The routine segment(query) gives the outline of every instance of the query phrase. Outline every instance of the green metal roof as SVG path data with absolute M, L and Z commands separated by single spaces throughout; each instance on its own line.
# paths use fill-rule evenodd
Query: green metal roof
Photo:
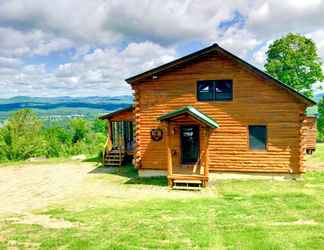
M 190 115 L 203 123 L 204 123 L 213 128 L 218 128 L 219 126 L 217 122 L 211 118 L 206 115 L 195 108 L 191 106 L 185 106 L 185 107 L 178 109 L 169 113 L 163 115 L 158 118 L 158 120 L 163 121 L 186 113 Z

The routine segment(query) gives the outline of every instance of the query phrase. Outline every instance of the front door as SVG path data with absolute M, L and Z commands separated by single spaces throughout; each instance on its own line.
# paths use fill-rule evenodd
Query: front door
M 191 125 L 189 126 L 181 126 L 180 130 L 181 150 L 181 163 L 184 164 L 193 164 L 197 162 L 199 157 L 199 126 L 195 125 Z

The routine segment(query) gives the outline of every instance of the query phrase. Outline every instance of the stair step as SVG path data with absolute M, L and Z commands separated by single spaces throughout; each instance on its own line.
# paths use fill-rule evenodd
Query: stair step
M 119 153 L 117 154 L 121 153 L 122 154 L 126 152 L 124 151 L 112 150 L 108 152 L 111 153 Z
M 124 160 L 122 159 L 105 159 L 105 162 L 121 162 Z
M 200 180 L 177 180 L 177 179 L 172 182 L 177 183 L 192 184 L 202 184 L 202 181 Z
M 121 161 L 124 159 L 122 158 L 107 158 L 104 160 L 109 161 Z
M 106 155 L 106 157 L 104 158 L 109 159 L 107 158 L 114 159 L 120 159 L 124 157 L 122 156 L 121 158 L 118 154 L 117 156 L 112 155 Z
M 200 186 L 194 187 L 196 186 L 173 186 L 172 189 L 177 190 L 201 190 L 201 187 Z
M 104 166 L 121 166 L 121 162 L 120 164 L 118 163 L 104 163 Z

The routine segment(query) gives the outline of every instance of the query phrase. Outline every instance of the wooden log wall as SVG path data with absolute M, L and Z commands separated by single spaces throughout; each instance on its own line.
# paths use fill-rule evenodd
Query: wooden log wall
M 135 92 L 135 109 L 137 150 L 136 155 L 141 161 L 140 167 L 144 169 L 152 169 L 167 170 L 167 151 L 164 140 L 157 142 L 151 141 L 150 132 L 152 128 L 163 127 L 157 118 L 162 115 L 187 105 L 191 105 L 216 120 L 221 128 L 211 130 L 208 143 L 207 156 L 210 171 L 268 172 L 299 173 L 303 171 L 302 163 L 303 159 L 300 115 L 304 113 L 305 105 L 300 100 L 272 82 L 264 79 L 225 56 L 214 53 L 214 54 L 168 72 L 132 85 Z M 216 80 L 219 79 L 233 79 L 233 100 L 228 102 L 202 102 L 196 100 L 196 81 L 201 80 Z M 266 125 L 268 130 L 268 142 L 266 151 L 254 151 L 249 148 L 248 139 L 248 125 Z
M 317 126 L 317 118 L 314 116 L 306 116 L 303 121 L 303 127 L 304 145 L 304 149 L 314 149 L 316 148 L 316 144 Z

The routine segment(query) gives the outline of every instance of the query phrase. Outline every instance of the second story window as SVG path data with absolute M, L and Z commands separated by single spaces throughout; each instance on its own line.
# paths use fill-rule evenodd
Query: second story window
M 197 82 L 197 97 L 199 101 L 231 101 L 233 98 L 233 84 L 232 80 L 203 80 Z

